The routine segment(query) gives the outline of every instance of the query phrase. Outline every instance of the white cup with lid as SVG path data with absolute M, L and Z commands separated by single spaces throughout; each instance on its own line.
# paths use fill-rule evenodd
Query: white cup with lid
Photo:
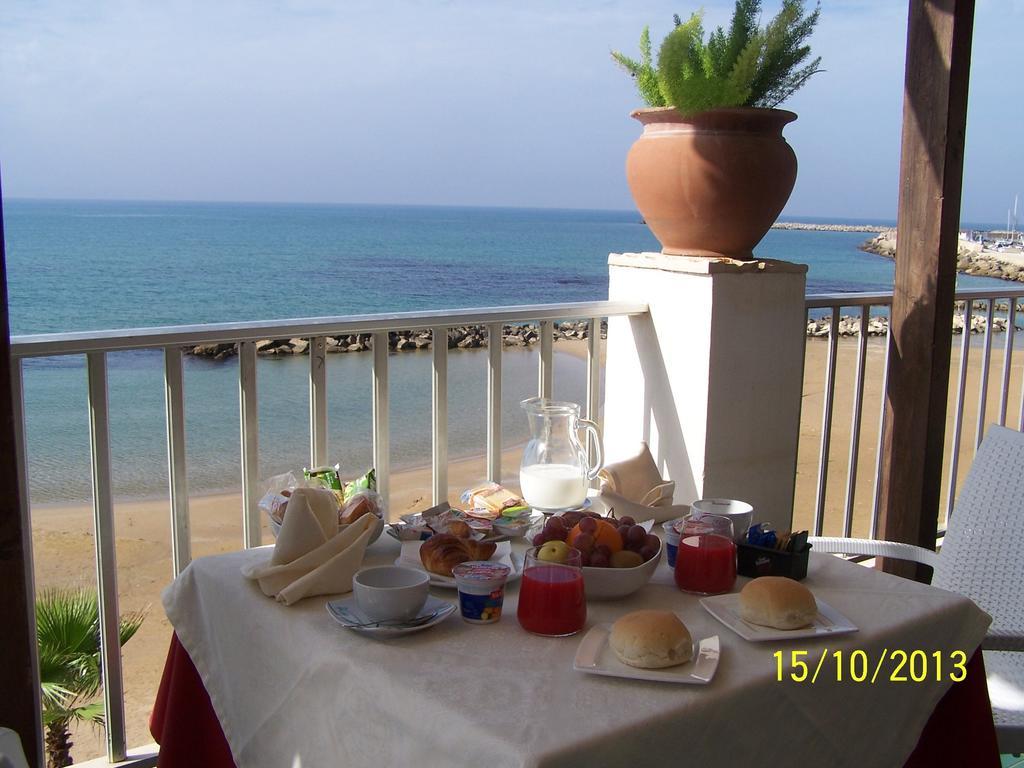
M 718 498 L 695 500 L 691 506 L 692 517 L 701 517 L 705 515 L 716 515 L 729 518 L 732 522 L 735 542 L 740 544 L 746 540 L 747 532 L 752 523 L 753 507 L 749 503 L 737 500 Z

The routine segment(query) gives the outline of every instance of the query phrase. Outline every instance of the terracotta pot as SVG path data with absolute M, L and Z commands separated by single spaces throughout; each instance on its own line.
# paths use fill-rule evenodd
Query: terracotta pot
M 643 133 L 630 149 L 626 165 L 628 182 L 638 209 L 661 244 L 663 253 L 753 259 L 752 249 L 760 242 L 787 203 L 796 179 L 797 163 L 795 154 L 782 135 L 782 128 L 798 116 L 785 110 L 746 108 L 715 109 L 685 117 L 673 108 L 640 109 L 631 114 L 644 125 Z

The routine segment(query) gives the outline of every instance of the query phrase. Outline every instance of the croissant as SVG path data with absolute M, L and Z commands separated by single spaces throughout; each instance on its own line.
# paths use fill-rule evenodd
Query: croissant
M 436 534 L 424 541 L 420 548 L 420 558 L 425 569 L 431 573 L 451 577 L 455 566 L 471 560 L 488 560 L 494 553 L 497 547 L 494 542 L 483 543 L 468 539 L 461 539 L 449 534 Z

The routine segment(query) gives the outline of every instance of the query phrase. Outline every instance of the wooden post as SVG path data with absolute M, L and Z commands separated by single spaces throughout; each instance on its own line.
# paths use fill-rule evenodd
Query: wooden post
M 881 488 L 881 528 L 886 539 L 935 548 L 944 444 L 962 176 L 974 0 L 910 0 L 900 174 L 896 271 L 891 323 L 889 376 L 886 397 Z M 905 562 L 883 562 L 884 570 L 923 580 L 927 570 Z
M 43 768 L 39 675 L 36 642 L 31 537 L 27 498 L 22 497 L 19 466 L 16 460 L 15 410 L 12 398 L 14 368 L 11 363 L 5 254 L 3 231 L 2 194 L 0 189 L 0 458 L 0 538 L 0 660 L 0 725 L 17 731 L 30 766 Z

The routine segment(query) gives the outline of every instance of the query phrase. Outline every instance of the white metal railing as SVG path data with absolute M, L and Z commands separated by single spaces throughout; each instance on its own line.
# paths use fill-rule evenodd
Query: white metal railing
M 856 309 L 853 319 L 857 333 L 850 434 L 842 522 L 842 535 L 849 538 L 852 534 L 864 407 L 865 371 L 869 327 L 872 309 L 891 308 L 892 293 L 836 293 L 806 296 L 808 323 L 815 314 L 829 320 L 820 441 L 818 448 L 817 478 L 813 522 L 813 535 L 821 535 L 825 523 L 834 412 L 841 314 L 842 309 Z M 939 529 L 944 529 L 952 510 L 960 470 L 959 457 L 964 427 L 964 409 L 971 348 L 972 322 L 979 307 L 984 316 L 974 441 L 975 452 L 983 437 L 987 413 L 993 331 L 996 323 L 1005 323 L 1005 335 L 997 417 L 993 421 L 1006 425 L 1011 384 L 1012 361 L 1017 319 L 1017 307 L 1024 296 L 1024 284 L 1014 290 L 1010 287 L 956 292 L 955 299 L 963 308 L 955 311 L 963 320 L 952 429 L 947 437 L 949 446 L 944 519 Z M 883 394 L 879 411 L 875 469 L 868 536 L 873 539 L 877 536 L 885 396 L 891 350 L 887 323 L 881 389 Z M 1024 387 L 1023 383 L 1018 428 L 1024 431 Z
M 597 421 L 600 396 L 600 335 L 602 318 L 646 313 L 647 305 L 607 301 L 426 312 L 397 313 L 12 337 L 13 389 L 22 504 L 28 505 L 22 362 L 25 358 L 72 355 L 86 356 L 97 575 L 100 603 L 108 759 L 114 763 L 126 758 L 125 724 L 120 650 L 117 641 L 117 587 L 106 370 L 107 352 L 161 348 L 164 358 L 172 570 L 176 576 L 191 560 L 184 417 L 183 349 L 210 343 L 238 343 L 242 546 L 261 544 L 258 410 L 256 342 L 263 339 L 300 338 L 309 340 L 310 460 L 314 465 L 327 463 L 327 402 L 326 337 L 372 333 L 372 424 L 373 456 L 382 495 L 387 499 L 390 458 L 389 425 L 389 332 L 420 328 L 432 330 L 434 340 L 447 340 L 449 328 L 465 325 L 485 326 L 488 335 L 487 378 L 487 475 L 493 481 L 501 477 L 502 432 L 501 411 L 503 333 L 505 326 L 539 321 L 538 394 L 551 396 L 553 383 L 553 344 L 555 321 L 588 319 L 585 416 Z M 819 536 L 825 523 L 835 403 L 841 312 L 854 307 L 857 336 L 842 526 L 844 536 L 852 533 L 864 413 L 867 341 L 872 309 L 891 307 L 892 293 L 854 293 L 807 296 L 807 314 L 830 318 L 813 524 L 814 534 Z M 969 357 L 971 321 L 978 301 L 987 321 L 981 346 L 981 379 L 974 446 L 983 435 L 994 319 L 1006 319 L 1006 333 L 997 422 L 1005 425 L 1008 411 L 1017 303 L 1024 297 L 1023 285 L 1018 292 L 1002 289 L 958 292 L 955 299 L 965 303 L 953 427 L 946 507 L 947 521 L 957 483 Z M 432 491 L 435 502 L 447 497 L 448 432 L 447 427 L 448 343 L 432 344 Z M 879 419 L 869 536 L 876 536 L 884 397 Z M 1018 427 L 1024 430 L 1024 384 Z M 886 352 L 881 385 L 884 393 L 889 357 Z M 1005 299 L 1005 310 L 996 304 Z
M 255 342 L 262 339 L 303 338 L 309 340 L 310 460 L 313 466 L 327 463 L 327 403 L 326 336 L 372 333 L 372 426 L 374 463 L 378 471 L 379 490 L 387 503 L 390 458 L 388 366 L 389 332 L 427 327 L 432 330 L 433 490 L 434 503 L 448 497 L 447 373 L 449 328 L 465 325 L 484 325 L 489 337 L 487 388 L 487 472 L 490 480 L 500 479 L 502 446 L 501 387 L 503 336 L 504 326 L 540 321 L 538 394 L 552 395 L 554 322 L 586 318 L 589 330 L 586 387 L 586 417 L 598 420 L 601 319 L 647 312 L 645 304 L 602 301 L 493 308 L 363 315 L 246 323 L 231 323 L 12 337 L 11 349 L 17 448 L 24 513 L 28 520 L 27 454 L 25 437 L 22 361 L 26 358 L 85 354 L 87 362 L 90 442 L 97 577 L 101 625 L 102 668 L 108 761 L 119 762 L 126 760 L 125 716 L 120 646 L 118 642 L 118 602 L 107 386 L 107 353 L 129 350 L 162 349 L 164 354 L 172 570 L 176 576 L 191 560 L 184 412 L 183 349 L 213 342 L 239 344 L 239 396 L 243 547 L 262 544 L 259 514 L 259 437 Z

